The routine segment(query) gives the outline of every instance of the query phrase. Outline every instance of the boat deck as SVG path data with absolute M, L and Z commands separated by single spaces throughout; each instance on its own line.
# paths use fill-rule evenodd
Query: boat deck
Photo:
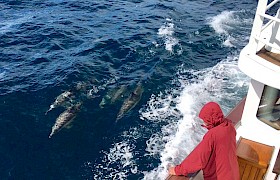
M 271 52 L 267 50 L 264 48 L 262 48 L 257 54 L 257 55 L 270 62 L 276 65 L 280 66 L 280 54 Z

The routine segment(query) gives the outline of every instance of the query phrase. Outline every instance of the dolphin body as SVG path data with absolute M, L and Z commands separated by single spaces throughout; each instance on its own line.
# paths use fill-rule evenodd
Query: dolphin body
M 102 99 L 99 105 L 100 108 L 105 108 L 103 107 L 107 104 L 112 104 L 114 103 L 122 97 L 123 97 L 124 91 L 126 91 L 127 87 L 125 85 L 121 85 L 119 88 L 115 89 L 112 90 L 107 93 Z
M 50 138 L 59 131 L 63 128 L 70 124 L 72 121 L 76 116 L 77 112 L 79 112 L 82 104 L 81 102 L 78 103 L 70 107 L 62 113 L 59 116 L 56 120 L 55 124 L 53 125 L 52 130 L 49 136 L 49 138 Z
M 84 92 L 85 92 L 88 85 L 86 82 L 78 82 L 75 87 L 74 87 L 69 90 L 65 91 L 58 96 L 56 97 L 55 101 L 51 104 L 49 109 L 46 111 L 45 115 L 53 109 L 59 106 L 62 106 L 67 108 L 73 105 L 73 102 L 75 98 L 80 98 L 82 97 Z M 77 96 L 79 97 L 76 97 Z
M 66 91 L 64 92 L 58 96 L 57 97 L 53 104 L 51 104 L 49 109 L 47 110 L 49 111 L 46 111 L 45 115 L 50 111 L 55 108 L 62 105 L 66 102 L 66 100 L 70 99 L 70 97 L 74 94 L 70 91 Z
M 129 97 L 124 101 L 120 110 L 118 113 L 116 120 L 116 122 L 124 116 L 124 114 L 128 112 L 135 107 L 140 100 L 142 96 L 142 94 L 144 91 L 144 90 L 141 83 L 139 83 L 135 90 L 131 93 Z

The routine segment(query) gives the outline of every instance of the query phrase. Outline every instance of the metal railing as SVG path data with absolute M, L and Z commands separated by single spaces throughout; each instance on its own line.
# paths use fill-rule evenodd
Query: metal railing
M 280 52 L 280 44 L 278 45 L 274 43 L 270 41 L 277 38 L 277 34 L 278 28 L 280 24 L 279 14 L 279 8 L 278 10 L 275 14 L 274 16 L 267 14 L 267 11 L 276 5 L 280 0 L 274 0 L 268 4 L 268 0 L 260 0 L 257 8 L 253 25 L 249 42 L 251 48 L 249 49 L 251 50 L 250 54 L 256 54 L 263 46 L 267 46 L 271 48 L 275 49 Z M 267 31 L 269 27 L 273 26 L 272 23 L 275 23 L 275 25 L 273 29 L 271 29 L 270 36 L 270 38 L 264 37 L 261 34 Z M 264 23 L 266 18 L 269 21 L 266 23 Z

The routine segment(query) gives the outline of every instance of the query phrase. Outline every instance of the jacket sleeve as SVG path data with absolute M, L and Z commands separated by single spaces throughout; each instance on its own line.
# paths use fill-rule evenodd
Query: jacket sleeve
M 211 137 L 211 133 L 208 131 L 203 138 L 203 139 L 195 148 L 183 161 L 183 162 L 175 167 L 175 171 L 176 175 L 182 175 L 187 176 L 187 174 L 196 172 L 202 169 L 206 166 L 211 155 L 213 146 L 213 142 Z

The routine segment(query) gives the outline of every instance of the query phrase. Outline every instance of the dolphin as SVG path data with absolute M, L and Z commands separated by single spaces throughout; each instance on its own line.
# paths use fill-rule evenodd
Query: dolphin
M 139 83 L 135 89 L 125 101 L 124 101 L 120 110 L 118 113 L 116 120 L 116 122 L 124 116 L 124 114 L 128 112 L 135 107 L 140 100 L 142 96 L 142 94 L 144 91 L 144 90 L 141 83 Z
M 120 88 L 118 88 L 116 92 L 112 95 L 111 102 L 111 103 L 115 103 L 119 98 L 123 97 L 125 90 L 126 92 L 127 86 L 125 85 L 121 85 Z
M 46 111 L 45 115 L 50 111 L 55 108 L 64 104 L 66 100 L 70 99 L 73 94 L 71 91 L 66 91 L 64 92 L 58 96 L 57 97 L 55 100 L 53 104 L 51 104 L 49 109 L 47 110 L 49 111 Z
M 121 85 L 119 88 L 111 90 L 104 96 L 99 104 L 100 109 L 101 108 L 105 108 L 103 107 L 107 104 L 112 104 L 114 103 L 122 97 L 123 97 L 124 93 L 124 91 L 128 88 L 124 85 Z
M 102 99 L 100 103 L 99 102 L 99 107 L 102 108 L 104 108 L 105 105 L 110 102 L 112 97 L 108 94 L 106 94 Z
M 81 102 L 78 103 L 70 107 L 62 113 L 59 116 L 56 120 L 55 124 L 53 125 L 52 130 L 49 136 L 49 138 L 50 138 L 64 127 L 65 127 L 71 123 L 72 121 L 76 116 L 76 115 L 80 110 L 80 108 L 82 104 Z
M 75 85 L 77 86 L 73 89 L 76 91 L 86 91 L 87 85 L 87 83 L 85 82 L 79 82 Z

